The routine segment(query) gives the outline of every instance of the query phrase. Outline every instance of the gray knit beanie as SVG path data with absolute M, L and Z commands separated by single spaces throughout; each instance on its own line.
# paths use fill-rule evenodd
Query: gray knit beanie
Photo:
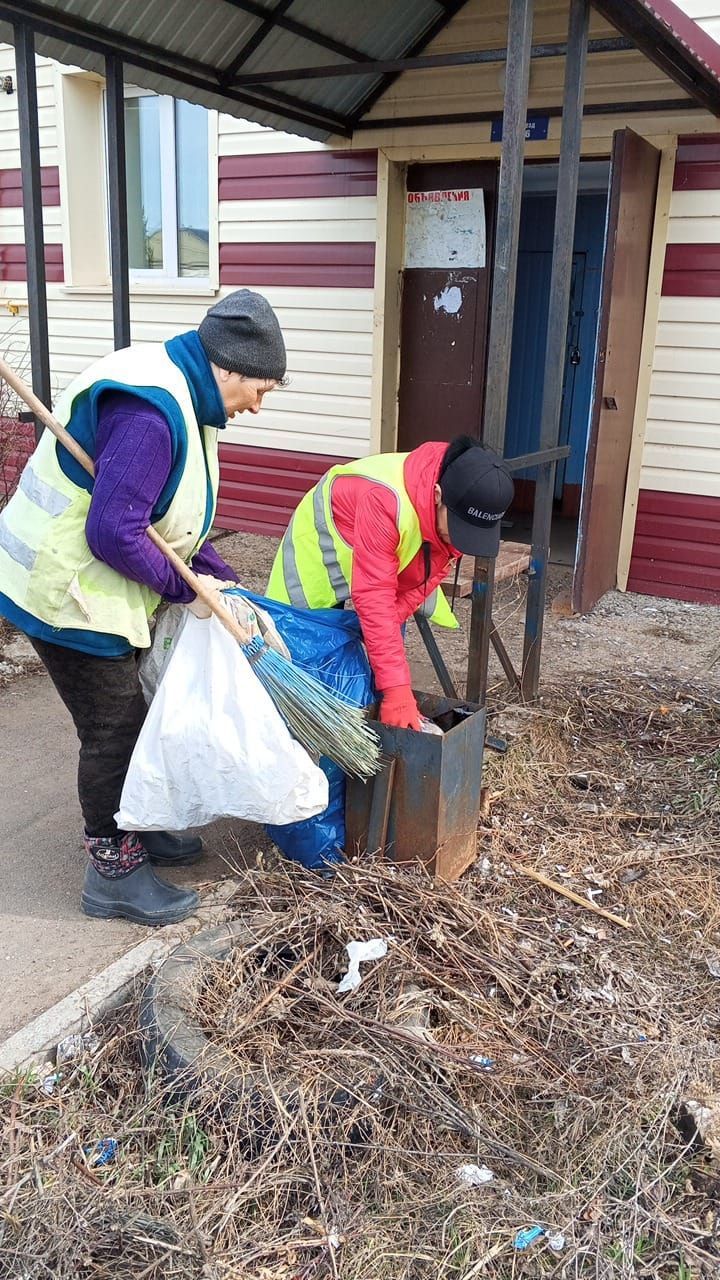
M 277 318 L 269 303 L 261 294 L 242 288 L 230 294 L 210 308 L 198 328 L 198 333 L 208 359 L 223 369 L 243 374 L 248 377 L 280 381 L 285 375 L 287 362 L 285 345 Z

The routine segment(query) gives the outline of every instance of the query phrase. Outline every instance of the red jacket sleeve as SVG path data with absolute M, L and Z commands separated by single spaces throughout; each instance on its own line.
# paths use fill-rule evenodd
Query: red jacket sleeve
M 399 560 L 398 555 L 397 502 L 393 493 L 383 486 L 373 484 L 358 498 L 354 526 L 354 551 L 351 590 L 352 600 L 361 624 L 368 655 L 378 689 L 382 691 L 395 686 L 410 684 L 411 679 L 400 626 L 398 591 Z

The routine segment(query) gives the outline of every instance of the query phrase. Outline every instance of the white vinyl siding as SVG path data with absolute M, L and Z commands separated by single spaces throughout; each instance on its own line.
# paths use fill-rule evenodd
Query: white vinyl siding
M 720 497 L 720 298 L 663 297 L 660 306 L 640 481 L 640 488 Z M 708 192 L 685 193 L 701 199 Z
M 17 84 L 14 50 L 9 44 L 0 44 L 0 77 L 12 76 L 15 91 L 11 94 L 0 92 L 0 169 L 20 169 Z M 38 114 L 39 120 L 40 160 L 43 166 L 58 165 L 54 79 L 54 63 L 47 59 L 37 58 Z
M 376 199 L 371 196 L 259 199 L 222 201 L 220 205 L 220 243 L 308 242 L 323 243 L 335 241 L 371 242 L 375 240 Z
M 285 153 L 295 150 L 310 151 L 325 150 L 326 144 L 281 131 L 269 129 L 253 122 L 240 119 L 223 114 L 220 119 L 219 155 L 239 155 Z
M 287 345 L 289 386 L 267 397 L 261 414 L 249 424 L 245 418 L 227 429 L 224 441 L 285 450 L 343 456 L 363 456 L 369 452 L 373 314 L 373 290 L 369 288 L 285 287 L 256 285 L 276 309 Z M 279 198 L 220 201 L 219 210 L 219 244 L 376 242 L 376 200 L 374 196 Z M 279 154 L 328 149 L 322 144 L 223 115 L 219 117 L 218 156 Z

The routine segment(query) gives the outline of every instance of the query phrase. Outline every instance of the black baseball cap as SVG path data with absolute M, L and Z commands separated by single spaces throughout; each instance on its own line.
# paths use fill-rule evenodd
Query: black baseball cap
M 498 554 L 502 517 L 512 501 L 514 494 L 514 485 L 509 471 L 501 458 L 492 451 L 478 444 L 466 449 L 451 461 L 442 474 L 439 481 L 443 504 L 447 507 L 448 530 L 451 544 L 457 551 L 471 556 L 494 557 Z

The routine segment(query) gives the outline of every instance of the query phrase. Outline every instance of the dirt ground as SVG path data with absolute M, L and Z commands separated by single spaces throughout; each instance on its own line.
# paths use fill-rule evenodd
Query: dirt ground
M 31 1280 L 360 1280 L 719 1280 L 720 1028 L 717 993 L 720 976 L 720 696 L 705 681 L 609 671 L 545 682 L 542 701 L 503 713 L 515 726 L 508 754 L 488 753 L 477 862 L 454 886 L 371 856 L 346 864 L 330 882 L 271 858 L 240 875 L 228 910 L 241 927 L 225 960 L 193 944 L 193 963 L 168 967 L 143 1006 L 152 1044 L 171 1036 L 172 1091 L 142 1050 L 137 999 L 93 1028 L 93 1037 L 45 1083 L 30 1075 L 0 1091 L 0 1181 L 5 1189 L 0 1236 L 0 1276 Z M 360 944 L 365 952 L 356 981 L 340 981 Z M 204 1034 L 208 1055 L 186 1063 Z

